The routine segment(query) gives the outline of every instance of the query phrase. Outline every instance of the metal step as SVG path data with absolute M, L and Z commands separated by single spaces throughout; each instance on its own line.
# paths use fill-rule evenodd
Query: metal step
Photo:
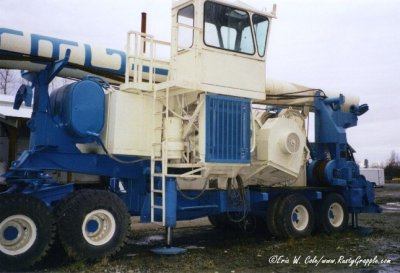
M 197 164 L 185 163 L 181 163 L 173 164 L 175 163 L 171 163 L 167 165 L 169 166 L 167 167 L 174 168 L 199 168 L 204 166 L 205 165 L 201 163 Z
M 154 209 L 158 209 L 163 210 L 163 206 L 157 205 L 152 205 L 151 207 Z

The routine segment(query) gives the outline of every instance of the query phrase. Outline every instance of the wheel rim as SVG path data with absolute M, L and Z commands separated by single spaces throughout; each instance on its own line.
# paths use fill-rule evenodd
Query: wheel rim
M 305 230 L 308 225 L 309 221 L 309 215 L 308 211 L 306 207 L 302 205 L 298 205 L 293 209 L 292 214 L 292 224 L 295 229 L 299 231 L 301 231 Z
M 338 203 L 335 202 L 330 205 L 328 212 L 328 218 L 331 225 L 335 227 L 339 227 L 342 225 L 344 218 L 344 212 L 342 206 Z
M 32 219 L 26 216 L 22 215 L 13 215 L 3 220 L 0 224 L 0 251 L 8 255 L 14 256 L 19 255 L 24 253 L 31 248 L 36 240 L 37 236 L 37 229 L 36 225 Z
M 82 225 L 82 232 L 85 239 L 89 244 L 97 246 L 106 244 L 111 240 L 115 233 L 116 229 L 116 222 L 114 216 L 109 212 L 105 210 L 95 210 L 90 213 L 86 216 Z

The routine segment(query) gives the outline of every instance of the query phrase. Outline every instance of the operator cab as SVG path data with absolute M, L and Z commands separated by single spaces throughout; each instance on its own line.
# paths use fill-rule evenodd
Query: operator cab
M 265 93 L 265 66 L 267 42 L 271 18 L 275 18 L 275 11 L 269 13 L 258 11 L 240 1 L 236 2 L 195 0 L 174 2 L 172 12 L 172 57 L 171 64 L 173 68 L 172 79 L 178 85 L 189 89 L 254 99 L 264 99 Z

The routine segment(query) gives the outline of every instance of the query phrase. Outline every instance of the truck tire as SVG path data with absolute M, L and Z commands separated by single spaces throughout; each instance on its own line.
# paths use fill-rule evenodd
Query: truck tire
M 335 193 L 331 193 L 324 197 L 318 211 L 318 215 L 319 217 L 318 221 L 318 225 L 322 231 L 326 233 L 326 234 L 330 234 L 344 230 L 348 224 L 349 214 L 347 206 L 345 201 L 343 197 L 339 194 Z
M 31 196 L 20 194 L 6 194 L 0 196 L 0 270 L 18 270 L 32 266 L 43 258 L 47 253 L 53 241 L 55 230 L 54 222 L 49 209 L 43 202 Z
M 209 215 L 208 218 L 210 222 L 216 229 L 220 230 L 224 230 L 228 228 L 229 228 L 230 224 L 231 224 L 226 213 L 223 213 L 219 214 Z
M 291 194 L 283 198 L 279 204 L 276 222 L 278 230 L 280 230 L 283 238 L 295 238 L 304 237 L 310 235 L 313 230 L 314 224 L 314 212 L 310 201 L 306 199 L 303 195 L 295 193 L 296 194 Z
M 130 218 L 127 207 L 119 197 L 113 193 L 102 190 L 82 190 L 76 192 L 74 196 L 66 203 L 59 218 L 57 223 L 60 240 L 66 252 L 69 256 L 78 260 L 95 260 L 99 258 L 113 255 L 119 251 L 126 242 L 129 229 Z
M 56 224 L 56 226 L 59 220 L 60 219 L 61 219 L 68 207 L 69 202 L 76 194 L 76 192 L 72 192 L 56 203 L 52 211 L 52 214 Z M 51 260 L 52 259 L 54 254 L 55 257 L 60 256 L 65 256 L 65 251 L 60 239 L 59 233 L 58 229 L 56 229 L 54 238 L 54 242 L 52 246 L 49 255 Z
M 284 195 L 279 195 L 275 197 L 268 203 L 268 204 L 266 221 L 268 230 L 271 235 L 278 238 L 282 236 L 281 232 L 277 226 L 277 219 L 278 209 L 281 201 L 284 197 Z

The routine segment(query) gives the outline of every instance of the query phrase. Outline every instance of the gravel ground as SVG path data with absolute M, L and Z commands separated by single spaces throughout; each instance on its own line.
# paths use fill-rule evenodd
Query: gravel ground
M 366 272 L 400 272 L 400 184 L 387 184 L 382 188 L 376 189 L 377 201 L 384 209 L 383 214 L 366 214 L 360 216 L 360 226 L 372 228 L 373 233 L 367 236 L 355 232 L 350 228 L 342 233 L 329 236 L 318 234 L 306 238 L 294 240 L 279 240 L 260 234 L 243 234 L 236 232 L 216 231 L 205 218 L 194 221 L 180 223 L 175 232 L 174 245 L 187 248 L 187 253 L 175 256 L 157 256 L 151 253 L 150 249 L 163 244 L 163 230 L 153 225 L 147 225 L 137 224 L 137 219 L 132 219 L 133 225 L 131 237 L 126 247 L 115 257 L 94 263 L 73 262 L 61 255 L 53 253 L 46 261 L 36 267 L 36 272 L 102 272 L 106 273 L 117 272 L 137 273 L 160 272 L 220 272 L 228 272 L 232 273 L 243 272 Z

